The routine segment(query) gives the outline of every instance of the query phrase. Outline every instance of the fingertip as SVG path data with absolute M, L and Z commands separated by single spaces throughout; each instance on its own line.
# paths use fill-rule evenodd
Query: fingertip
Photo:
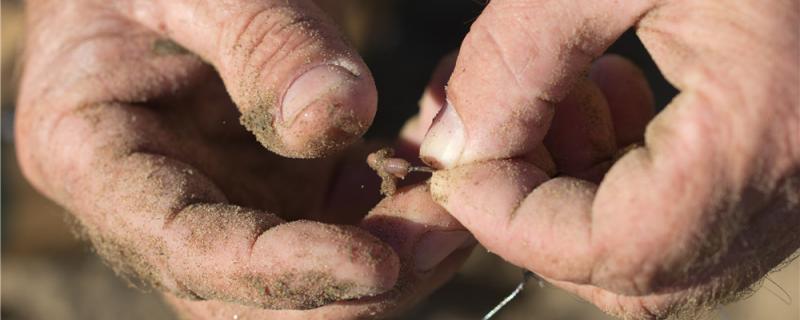
M 312 68 L 294 80 L 285 93 L 278 106 L 258 105 L 243 110 L 241 121 L 265 147 L 283 156 L 295 158 L 316 158 L 330 154 L 345 147 L 362 136 L 370 126 L 375 116 L 377 101 L 377 92 L 372 78 L 366 70 L 358 75 L 343 67 L 335 65 L 323 65 Z
M 566 98 L 558 104 L 549 130 L 544 140 L 544 144 L 551 155 L 559 172 L 571 176 L 576 176 L 613 157 L 617 149 L 614 129 L 608 105 L 601 91 L 591 80 L 585 79 L 578 82 Z
M 415 185 L 401 188 L 393 196 L 384 198 L 370 213 L 361 224 L 369 227 L 378 217 L 395 217 L 400 218 L 426 226 L 433 226 L 445 228 L 457 228 L 461 226 L 446 210 L 435 202 L 431 196 L 430 187 L 424 184 Z
M 446 95 L 445 88 L 448 80 L 453 72 L 457 53 L 454 52 L 442 58 L 432 75 L 422 96 L 418 103 L 419 107 L 419 114 L 407 122 L 401 131 L 400 137 L 407 143 L 417 149 L 415 153 L 419 153 L 419 148 L 423 141 L 435 117 L 438 113 L 446 104 Z
M 431 193 L 434 200 L 441 205 L 468 229 L 485 245 L 491 245 L 500 243 L 503 237 L 502 233 L 497 231 L 506 229 L 506 223 L 514 213 L 514 209 L 518 206 L 533 188 L 547 180 L 548 175 L 533 165 L 524 161 L 512 160 L 495 160 L 472 164 L 464 165 L 448 170 L 441 170 L 434 173 L 430 183 Z
M 467 139 L 466 128 L 461 117 L 452 105 L 448 102 L 439 112 L 433 120 L 430 128 L 425 137 L 420 149 L 420 156 L 423 161 L 434 168 L 451 168 L 457 165 L 460 161 L 467 143 Z
M 460 126 L 455 125 L 456 121 L 435 121 L 422 146 L 422 153 L 429 164 L 449 168 L 455 165 L 488 160 L 517 157 L 533 150 L 546 134 L 554 111 L 553 104 L 562 100 L 576 80 L 582 77 L 586 66 L 615 39 L 638 19 L 651 6 L 645 2 L 634 5 L 611 2 L 598 3 L 588 6 L 570 2 L 544 6 L 510 5 L 510 1 L 492 1 L 472 25 L 461 46 L 455 70 L 450 80 L 447 94 L 448 100 L 455 108 L 456 117 L 441 117 L 441 119 L 458 119 Z M 526 19 L 508 19 L 522 14 Z
M 590 71 L 589 76 L 598 86 L 607 100 L 614 126 L 617 143 L 620 147 L 643 141 L 645 128 L 655 114 L 655 101 L 647 79 L 641 69 L 631 61 L 624 57 L 612 54 L 607 54 L 598 59 L 593 65 Z
M 152 6 L 152 11 L 135 11 L 131 17 L 154 30 L 158 30 L 212 64 L 218 72 L 232 98 L 242 114 L 240 121 L 266 148 L 284 156 L 296 158 L 312 158 L 324 156 L 341 149 L 360 137 L 372 123 L 377 103 L 377 92 L 367 66 L 339 32 L 335 24 L 312 1 L 302 0 L 279 3 L 272 1 L 191 2 L 193 1 L 160 1 Z
M 368 233 L 355 227 L 332 225 L 309 221 L 295 221 L 270 229 L 260 236 L 253 246 L 251 268 L 257 273 L 264 288 L 264 300 L 266 305 L 279 308 L 304 309 L 314 308 L 337 301 L 377 295 L 392 289 L 396 284 L 400 269 L 399 259 L 392 248 Z
M 362 226 L 392 246 L 398 254 L 406 267 L 407 276 L 417 279 L 427 279 L 431 276 L 439 281 L 443 279 L 442 274 L 437 274 L 433 270 L 451 269 L 456 260 L 460 260 L 475 244 L 475 240 L 469 232 L 443 208 L 433 201 L 427 185 L 419 184 L 400 189 L 392 196 L 386 198 L 378 204 L 362 222 Z

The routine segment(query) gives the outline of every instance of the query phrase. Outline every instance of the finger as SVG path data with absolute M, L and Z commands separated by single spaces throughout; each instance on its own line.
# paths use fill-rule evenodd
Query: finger
M 89 194 L 71 195 L 68 207 L 78 215 L 99 253 L 130 275 L 182 296 L 205 300 L 214 299 L 273 309 L 302 309 L 313 308 L 336 301 L 374 295 L 390 289 L 395 283 L 398 270 L 397 258 L 390 248 L 375 238 L 354 227 L 336 226 L 306 221 L 285 222 L 267 212 L 239 207 L 228 203 L 227 198 L 200 170 L 179 160 L 161 155 L 169 151 L 146 145 L 142 140 L 149 136 L 169 136 L 162 133 L 109 142 L 107 137 L 120 137 L 130 132 L 145 132 L 164 129 L 137 125 L 160 122 L 147 111 L 125 106 L 100 107 L 92 116 L 80 112 L 63 118 L 54 133 L 64 135 L 57 143 L 73 144 L 72 139 L 83 139 L 81 151 L 92 156 L 81 164 L 65 160 L 57 162 L 55 170 L 63 171 L 72 166 L 76 180 L 65 187 Z M 54 156 L 62 159 L 73 155 L 72 149 L 56 149 Z M 125 154 L 120 157 L 109 156 L 111 150 Z M 132 150 L 120 150 L 120 146 L 132 146 Z
M 428 189 L 424 184 L 401 189 L 394 196 L 385 198 L 362 222 L 362 226 L 391 245 L 401 258 L 402 268 L 401 279 L 393 290 L 377 296 L 336 303 L 312 310 L 301 311 L 289 310 L 267 310 L 213 301 L 191 301 L 168 296 L 168 300 L 177 307 L 178 312 L 192 319 L 232 318 L 236 316 L 241 319 L 330 319 L 383 318 L 392 315 L 397 315 L 414 302 L 425 297 L 455 274 L 458 268 L 468 256 L 475 243 L 464 228 L 439 206 L 432 201 Z
M 408 144 L 409 154 L 416 158 L 419 152 L 419 148 L 435 116 L 446 103 L 446 96 L 445 89 L 447 82 L 454 70 L 457 52 L 455 52 L 443 57 L 435 69 L 426 87 L 422 97 L 419 102 L 419 114 L 407 122 L 401 131 L 400 136 L 401 144 Z
M 556 178 L 548 181 L 548 176 L 534 165 L 520 160 L 500 160 L 460 166 L 452 169 L 435 172 L 430 182 L 433 198 L 449 212 L 456 213 L 455 217 L 471 232 L 482 245 L 510 262 L 527 268 L 550 279 L 580 283 L 589 279 L 590 268 L 593 261 L 592 253 L 587 246 L 590 237 L 588 209 L 591 205 L 593 188 L 590 183 L 572 178 Z M 570 202 L 563 207 L 556 207 L 563 202 Z
M 632 25 L 652 4 L 648 1 L 618 2 L 595 2 L 590 5 L 578 2 L 546 1 L 521 2 L 505 0 L 491 2 L 476 21 L 462 44 L 454 73 L 450 80 L 447 94 L 450 104 L 441 111 L 427 135 L 422 147 L 422 156 L 432 165 L 448 168 L 460 164 L 489 159 L 497 159 L 523 155 L 538 146 L 547 131 L 553 114 L 553 104 L 562 100 L 592 60 L 626 29 Z
M 718 55 L 721 49 L 736 50 L 735 44 L 745 45 L 740 38 L 727 37 L 723 43 L 712 34 L 734 35 L 737 25 L 712 19 L 697 21 L 694 28 L 671 30 L 673 18 L 681 17 L 687 7 L 675 6 L 645 17 L 643 31 L 658 63 L 664 63 L 665 74 L 684 91 L 648 125 L 645 137 L 645 147 L 632 150 L 619 160 L 605 176 L 600 186 L 567 178 L 558 178 L 539 185 L 544 179 L 540 172 L 509 160 L 470 165 L 436 173 L 431 184 L 433 196 L 492 251 L 499 253 L 511 261 L 556 280 L 592 284 L 618 294 L 637 295 L 699 289 L 705 284 L 737 291 L 752 283 L 786 257 L 797 244 L 797 238 L 783 237 L 774 245 L 765 237 L 745 235 L 743 227 L 798 216 L 786 214 L 797 207 L 786 193 L 797 189 L 785 180 L 797 176 L 798 153 L 785 142 L 797 140 L 796 127 L 787 123 L 798 118 L 788 109 L 796 100 L 773 104 L 769 98 L 797 92 L 797 88 L 787 86 L 787 82 L 796 83 L 797 72 L 788 72 L 766 61 L 791 61 L 786 51 L 769 51 L 771 60 L 760 57 L 746 64 Z M 740 255 L 755 248 L 778 248 L 779 254 L 760 254 L 742 260 Z M 691 30 L 716 30 L 706 36 L 718 45 L 712 49 Z M 745 79 L 749 76 L 769 85 L 753 87 L 736 81 L 728 82 L 722 79 Z M 720 276 L 732 269 L 739 270 L 737 280 Z M 701 54 L 703 63 L 681 59 Z M 755 195 L 750 188 L 755 184 L 767 186 Z M 785 10 L 773 10 L 772 14 L 783 17 Z M 772 228 L 783 229 L 783 224 L 774 224 Z M 714 22 L 714 27 L 698 27 Z M 755 99 L 742 102 L 743 96 Z
M 558 170 L 555 163 L 553 157 L 550 152 L 544 144 L 540 144 L 532 151 L 524 155 L 522 158 L 529 163 L 535 165 L 539 169 L 543 171 L 547 176 L 552 177 L 558 174 Z
M 652 92 L 642 71 L 632 62 L 621 56 L 609 54 L 600 58 L 593 64 L 588 77 L 599 87 L 608 102 L 615 133 L 617 145 L 622 148 L 635 143 L 643 143 L 645 127 L 655 114 L 655 105 Z
M 396 194 L 381 201 L 359 225 L 392 247 L 401 259 L 401 273 L 397 288 L 381 296 L 394 300 L 399 311 L 409 306 L 413 302 L 423 298 L 452 277 L 470 254 L 476 243 L 471 234 L 456 220 L 432 199 L 427 185 L 423 183 L 399 189 Z
M 268 149 L 285 156 L 303 158 L 319 157 L 340 149 L 362 135 L 372 122 L 376 109 L 377 95 L 373 80 L 367 67 L 354 50 L 345 41 L 331 21 L 309 0 L 278 1 L 271 0 L 222 2 L 212 2 L 181 1 L 134 1 L 121 11 L 160 34 L 168 36 L 214 65 L 222 77 L 230 94 L 242 113 L 241 122 Z
M 586 181 L 564 177 L 548 180 L 536 167 L 522 161 L 492 161 L 483 165 L 473 164 L 435 173 L 430 184 L 435 198 L 441 198 L 445 208 L 459 212 L 458 218 L 486 248 L 512 263 L 531 270 L 549 282 L 589 301 L 605 312 L 622 317 L 642 319 L 661 318 L 674 312 L 686 311 L 690 312 L 714 299 L 728 299 L 750 284 L 746 281 L 736 281 L 725 283 L 726 279 L 740 279 L 742 275 L 731 268 L 727 269 L 713 281 L 693 287 L 628 295 L 594 284 L 598 270 L 618 268 L 618 264 L 606 265 L 599 262 L 597 252 L 608 245 L 601 239 L 596 239 L 591 210 L 597 186 Z M 442 186 L 451 183 L 463 186 L 457 192 L 439 193 L 438 190 L 452 190 Z M 626 232 L 627 225 L 618 225 L 615 230 L 619 233 Z M 639 237 L 625 237 L 630 241 L 639 241 Z M 468 200 L 479 197 L 480 201 Z
M 778 2 L 766 7 L 749 6 L 729 13 L 723 18 L 712 18 L 710 12 L 728 12 L 719 3 L 670 5 L 643 18 L 638 32 L 665 77 L 682 92 L 648 124 L 644 138 L 645 147 L 627 153 L 608 173 L 596 196 L 592 210 L 594 236 L 605 241 L 607 247 L 600 250 L 598 263 L 620 267 L 598 270 L 595 275 L 597 283 L 619 293 L 667 291 L 676 287 L 708 284 L 733 287 L 732 292 L 752 283 L 790 254 L 786 248 L 800 246 L 800 239 L 785 236 L 771 239 L 753 235 L 762 232 L 745 230 L 768 221 L 800 220 L 797 215 L 786 213 L 799 208 L 793 199 L 798 187 L 786 181 L 797 177 L 800 155 L 794 147 L 800 140 L 796 124 L 799 118 L 793 106 L 800 104 L 797 84 L 800 78 L 798 70 L 784 67 L 791 64 L 800 46 L 800 37 L 773 37 L 765 41 L 769 29 L 792 25 L 789 20 L 797 18 L 798 3 Z M 626 242 L 618 235 L 620 223 L 637 217 L 644 211 L 657 218 L 633 222 L 628 228 L 636 231 L 637 244 Z M 730 56 L 720 53 L 755 47 L 765 48 L 759 55 Z M 681 12 L 707 10 L 676 25 L 671 18 L 681 16 Z M 718 281 L 727 268 L 738 270 L 738 279 Z M 735 35 L 742 27 L 757 30 L 744 37 Z M 783 222 L 771 226 L 773 235 L 782 228 Z M 758 247 L 760 254 L 740 256 Z M 690 61 L 684 60 L 688 54 L 702 58 Z M 757 12 L 757 18 L 744 13 Z M 663 248 L 653 252 L 644 248 Z M 752 19 L 755 25 L 742 23 Z M 755 196 L 751 188 L 759 189 Z
M 381 198 L 379 193 L 380 187 L 380 179 L 370 167 L 364 161 L 369 154 L 383 147 L 375 143 L 366 143 L 349 149 L 340 165 L 340 169 L 328 199 L 325 217 L 320 217 L 321 221 L 328 221 L 332 218 L 337 219 L 339 223 L 353 223 L 363 218 L 362 212 L 368 212 Z M 452 72 L 455 61 L 455 54 L 451 54 L 442 59 L 436 68 L 419 104 L 419 114 L 408 120 L 401 131 L 398 140 L 394 146 L 395 156 L 409 161 L 414 165 L 422 165 L 418 157 L 420 144 L 434 116 L 443 105 L 445 97 L 444 88 L 447 80 Z M 422 175 L 406 177 L 400 184 L 409 185 L 423 181 L 428 176 Z M 351 201 L 355 198 L 367 201 Z M 342 217 L 352 218 L 343 221 Z
M 706 312 L 717 309 L 716 301 L 722 301 L 728 303 L 742 296 L 740 291 L 750 286 L 747 281 L 729 281 L 729 279 L 741 280 L 742 275 L 741 270 L 734 268 L 727 268 L 714 277 L 718 280 L 700 284 L 691 289 L 667 291 L 635 296 L 616 293 L 594 285 L 577 284 L 570 282 L 543 279 L 552 284 L 592 303 L 604 312 L 621 318 L 640 319 L 656 319 L 663 318 L 669 315 L 675 318 L 696 318 Z
M 655 294 L 644 296 L 627 296 L 614 293 L 595 286 L 587 285 L 578 285 L 570 282 L 558 281 L 549 281 L 550 283 L 594 304 L 598 308 L 604 312 L 621 318 L 632 319 L 657 319 L 662 318 L 667 314 L 671 314 L 678 313 L 677 318 L 696 318 L 698 314 L 692 313 L 692 309 L 699 300 L 693 300 L 685 299 L 689 296 L 686 292 L 673 293 Z M 691 304 L 684 302 L 686 300 L 693 301 Z M 688 312 L 684 315 L 677 312 Z M 677 302 L 683 302 L 682 305 Z
M 228 201 L 232 197 L 222 192 L 195 163 L 202 163 L 189 151 L 205 147 L 174 133 L 174 123 L 162 117 L 161 110 L 148 100 L 175 90 L 193 79 L 187 75 L 203 71 L 196 59 L 185 55 L 153 55 L 150 46 L 158 37 L 125 21 L 106 18 L 88 19 L 85 10 L 68 10 L 52 14 L 47 22 L 56 25 L 84 25 L 77 33 L 68 28 L 34 28 L 31 37 L 50 46 L 32 48 L 26 66 L 16 136 L 26 175 L 35 181 L 35 185 L 75 214 L 97 250 L 121 273 L 182 296 L 204 299 L 215 299 L 271 308 L 311 308 L 338 300 L 378 294 L 394 287 L 400 265 L 392 249 L 361 229 L 302 221 L 286 223 L 268 212 L 235 206 Z M 125 101 L 143 101 L 136 104 Z
M 401 258 L 403 262 L 417 274 L 423 274 L 431 271 L 452 254 L 457 251 L 466 248 L 471 248 L 475 243 L 470 233 L 431 198 L 428 186 L 424 184 L 420 184 L 400 189 L 397 194 L 386 198 L 373 209 L 367 217 L 362 221 L 361 226 L 391 245 Z
M 578 82 L 572 92 L 561 102 L 557 104 L 555 113 L 549 130 L 544 140 L 544 145 L 551 154 L 557 169 L 560 174 L 599 182 L 608 167 L 608 163 L 616 152 L 617 148 L 609 107 L 602 93 L 591 80 L 583 79 Z
M 356 305 L 334 304 L 310 310 L 271 310 L 220 301 L 202 301 L 182 299 L 171 295 L 164 295 L 165 299 L 171 306 L 180 319 L 206 320 L 227 319 L 270 319 L 293 320 L 317 320 L 367 318 L 379 312 L 370 310 L 368 306 Z

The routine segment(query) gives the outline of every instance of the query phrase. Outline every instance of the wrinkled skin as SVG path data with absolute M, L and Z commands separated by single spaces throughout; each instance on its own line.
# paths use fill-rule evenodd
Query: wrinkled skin
M 659 318 L 730 299 L 793 255 L 800 245 L 800 67 L 800 3 L 794 1 L 547 1 L 499 0 L 489 3 L 463 43 L 447 91 L 448 105 L 437 117 L 422 146 L 421 157 L 441 170 L 431 180 L 433 198 L 472 232 L 485 247 L 514 264 L 528 268 L 558 286 L 584 298 L 608 313 L 631 318 Z M 666 78 L 680 90 L 680 94 L 654 119 L 651 93 L 639 70 L 623 58 L 599 55 L 623 32 L 632 25 Z
M 333 26 L 310 2 L 256 1 L 198 4 L 188 1 L 70 1 L 32 1 L 28 3 L 28 38 L 16 126 L 18 154 L 25 174 L 38 189 L 71 211 L 96 249 L 122 276 L 161 289 L 182 315 L 192 319 L 212 318 L 345 319 L 391 315 L 420 299 L 451 277 L 475 245 L 473 239 L 456 220 L 433 202 L 425 185 L 411 186 L 378 204 L 378 178 L 365 164 L 367 154 L 380 146 L 356 142 L 375 116 L 376 93 L 371 75 L 359 57 L 336 35 Z M 416 119 L 395 146 L 407 156 L 416 154 L 425 130 L 436 110 Z M 308 104 L 291 116 L 287 105 Z M 444 81 L 434 85 L 442 96 Z
M 73 212 L 98 250 L 122 272 L 134 274 L 166 291 L 181 312 L 193 318 L 218 318 L 239 315 L 285 318 L 358 318 L 398 311 L 448 278 L 470 247 L 462 224 L 489 250 L 612 313 L 627 318 L 657 318 L 722 301 L 753 284 L 800 247 L 800 130 L 799 9 L 797 1 L 569 1 L 495 0 L 474 23 L 456 58 L 446 59 L 421 102 L 421 115 L 408 123 L 399 142 L 412 155 L 420 141 L 423 160 L 438 168 L 428 191 L 420 185 L 385 200 L 363 219 L 374 201 L 336 200 L 372 197 L 361 192 L 364 149 L 338 153 L 367 129 L 375 112 L 375 89 L 366 67 L 311 1 L 257 1 L 201 2 L 179 1 L 29 1 L 29 31 L 17 126 L 18 152 L 25 173 L 37 188 Z M 638 27 L 638 34 L 668 80 L 682 93 L 655 119 L 651 93 L 638 68 L 620 57 L 599 55 L 630 26 Z M 319 160 L 290 160 L 264 151 L 263 146 L 282 156 Z M 447 231 L 425 240 L 429 230 Z M 286 289 L 286 283 L 315 285 Z M 360 228 L 314 222 L 357 224 Z

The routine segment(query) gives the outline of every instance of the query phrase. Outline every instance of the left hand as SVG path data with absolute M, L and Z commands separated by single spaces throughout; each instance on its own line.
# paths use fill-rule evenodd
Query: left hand
M 173 295 L 205 302 L 171 299 L 194 318 L 214 318 L 248 313 L 279 318 L 350 318 L 398 311 L 445 281 L 469 251 L 469 235 L 418 187 L 387 200 L 364 219 L 377 197 L 376 175 L 367 168 L 364 146 L 335 153 L 360 137 L 372 120 L 375 109 L 374 85 L 367 69 L 310 1 L 238 1 L 238 6 L 224 7 L 218 2 L 170 1 L 74 1 L 32 0 L 27 3 L 28 30 L 15 137 L 22 170 L 35 187 L 73 213 L 97 251 L 119 272 Z M 332 59 L 358 71 L 350 76 L 332 66 L 313 68 L 315 76 L 301 81 L 303 89 L 290 100 L 295 105 L 314 104 L 291 121 L 278 116 L 277 106 L 267 103 L 275 87 L 285 87 L 310 66 L 327 64 Z M 402 145 L 413 153 L 423 137 L 405 134 Z M 279 153 L 295 157 L 329 157 L 312 160 L 287 159 L 267 151 L 257 139 Z M 245 114 L 256 137 L 239 124 L 238 108 Z M 171 37 L 189 50 L 184 49 L 167 38 Z M 197 14 L 191 20 L 182 14 Z M 309 34 L 307 27 L 320 28 Z

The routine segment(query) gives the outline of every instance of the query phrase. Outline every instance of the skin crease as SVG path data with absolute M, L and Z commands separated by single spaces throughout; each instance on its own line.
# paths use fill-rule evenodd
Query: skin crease
M 161 289 L 185 318 L 229 319 L 235 315 L 289 319 L 348 319 L 391 315 L 422 299 L 452 276 L 475 245 L 468 236 L 443 249 L 427 239 L 436 234 L 467 234 L 459 223 L 432 201 L 426 186 L 407 187 L 370 210 L 379 200 L 377 178 L 364 161 L 378 146 L 358 144 L 341 153 L 296 141 L 321 141 L 335 146 L 350 142 L 350 137 L 331 133 L 339 126 L 358 127 L 370 121 L 376 105 L 363 97 L 374 96 L 374 86 L 365 66 L 338 37 L 329 36 L 333 29 L 310 2 L 259 2 L 247 1 L 217 13 L 215 8 L 197 7 L 190 27 L 180 16 L 188 2 L 31 1 L 27 3 L 28 34 L 16 127 L 17 151 L 25 174 L 39 190 L 74 213 L 84 235 L 119 274 Z M 266 112 L 281 112 L 270 105 L 247 105 L 251 100 L 267 100 L 303 72 L 332 61 L 356 73 L 312 101 L 312 107 L 334 105 L 322 118 L 316 110 L 302 111 L 294 123 L 276 125 L 276 131 L 264 131 L 260 144 L 239 122 L 239 114 L 256 107 L 267 107 Z M 425 130 L 415 129 L 401 135 L 398 144 L 415 154 Z M 311 160 L 288 159 L 266 151 L 262 143 L 280 153 L 327 152 L 329 157 Z M 248 45 L 267 34 L 271 39 L 244 53 L 235 41 Z M 312 88 L 324 86 L 326 77 L 310 81 Z M 418 251 L 430 255 L 420 270 Z M 256 22 L 249 28 L 235 17 Z M 435 110 L 420 120 L 429 124 Z M 275 119 L 261 113 L 260 122 Z M 443 89 L 443 81 L 430 84 Z M 422 106 L 437 110 L 441 105 Z M 166 40 L 169 34 L 178 44 Z
M 796 1 L 613 1 L 527 1 L 499 0 L 490 2 L 464 41 L 446 94 L 451 105 L 438 114 L 422 146 L 422 158 L 440 169 L 430 182 L 434 199 L 458 219 L 488 249 L 512 263 L 530 269 L 556 285 L 586 299 L 604 311 L 626 318 L 659 319 L 728 301 L 795 254 L 800 246 L 800 73 L 796 63 L 800 52 L 800 4 Z M 618 57 L 598 57 L 624 30 L 633 26 L 666 78 L 682 92 L 653 120 L 651 96 L 638 69 Z M 543 166 L 525 161 L 543 142 L 550 152 L 559 176 L 547 176 Z M 642 144 L 625 150 L 631 142 Z
M 461 145 L 445 146 L 431 142 L 436 135 L 453 141 L 453 130 L 440 130 L 445 112 L 435 120 L 421 151 L 424 159 L 443 169 L 431 181 L 432 197 L 492 251 L 513 263 L 532 270 L 612 314 L 630 318 L 660 318 L 700 305 L 717 302 L 749 286 L 799 248 L 800 111 L 796 57 L 800 55 L 797 1 L 719 1 L 572 1 L 496 0 L 487 5 L 460 49 L 446 98 L 464 130 Z M 309 1 L 234 1 L 222 9 L 187 1 L 67 2 L 29 1 L 28 6 L 28 42 L 16 130 L 18 153 L 25 174 L 39 190 L 74 212 L 95 244 L 115 243 L 101 253 L 121 252 L 120 267 L 156 279 L 167 292 L 235 302 L 172 300 L 193 317 L 217 318 L 246 311 L 284 318 L 355 318 L 392 311 L 420 297 L 391 295 L 396 281 L 408 275 L 409 251 L 390 240 L 399 237 L 416 242 L 423 230 L 461 227 L 432 205 L 412 206 L 415 201 L 388 202 L 394 213 L 422 211 L 422 229 L 394 236 L 364 221 L 364 230 L 284 222 L 309 217 L 330 222 L 358 222 L 371 204 L 330 208 L 324 199 L 339 157 L 315 160 L 297 172 L 280 169 L 297 167 L 289 160 L 265 152 L 239 125 L 235 108 L 258 119 L 281 121 L 280 97 L 301 73 L 318 64 L 334 64 L 355 75 L 349 87 L 339 88 L 293 123 L 272 127 L 249 127 L 267 148 L 292 157 L 317 157 L 340 148 L 364 131 L 372 120 L 374 88 L 365 66 Z M 237 264 L 213 262 L 246 261 L 254 266 L 316 270 L 318 260 L 308 259 L 278 266 L 269 254 L 247 256 L 247 246 L 307 253 L 303 241 L 280 242 L 298 234 L 345 235 L 340 242 L 314 243 L 332 249 L 312 256 L 350 263 L 338 277 L 364 280 L 348 298 L 383 293 L 378 298 L 336 303 L 309 311 L 267 311 L 246 305 L 263 303 L 237 284 L 201 283 L 205 273 L 237 275 Z M 595 60 L 617 36 L 633 25 L 666 77 L 682 94 L 653 120 L 651 96 L 636 66 L 613 56 Z M 420 296 L 451 275 L 461 257 L 454 253 L 422 282 Z M 336 250 L 367 247 L 382 255 L 378 267 L 339 256 Z M 433 84 L 423 102 L 423 117 L 445 104 L 441 84 Z M 153 44 L 168 36 L 193 53 L 153 54 Z M 219 234 L 191 234 L 195 227 L 220 226 Z M 620 156 L 617 152 L 634 141 L 645 144 Z M 285 181 L 312 181 L 302 186 L 286 187 Z M 185 267 L 208 261 L 208 270 Z M 426 202 L 425 192 L 412 192 L 413 198 Z M 414 120 L 418 126 L 431 122 L 429 117 Z M 592 62 L 588 82 L 581 79 Z M 300 191 L 315 199 L 293 197 Z M 198 203 L 220 204 L 214 207 L 192 206 Z M 412 125 L 403 132 L 421 132 Z M 554 180 L 546 172 L 561 173 Z M 219 76 L 205 62 L 213 64 Z

